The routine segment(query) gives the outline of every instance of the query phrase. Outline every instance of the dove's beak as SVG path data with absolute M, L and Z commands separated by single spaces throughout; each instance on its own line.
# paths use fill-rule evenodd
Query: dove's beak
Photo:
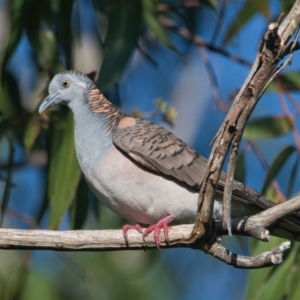
M 39 108 L 39 112 L 40 114 L 49 108 L 59 103 L 60 101 L 57 96 L 58 96 L 58 93 L 55 93 L 57 94 L 47 96 L 41 104 Z

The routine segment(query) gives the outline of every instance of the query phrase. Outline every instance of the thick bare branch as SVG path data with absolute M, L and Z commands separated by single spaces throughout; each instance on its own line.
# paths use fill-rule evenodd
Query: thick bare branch
M 246 80 L 237 96 L 214 141 L 214 144 L 207 165 L 207 171 L 202 181 L 199 196 L 199 208 L 196 222 L 194 230 L 191 236 L 191 243 L 205 235 L 210 234 L 211 228 L 212 216 L 215 192 L 222 169 L 223 164 L 230 147 L 233 142 L 238 145 L 246 124 L 254 108 L 262 94 L 270 82 L 270 78 L 277 74 L 277 65 L 286 53 L 290 37 L 295 32 L 299 25 L 300 19 L 300 0 L 297 0 L 292 9 L 282 24 L 278 24 L 274 23 L 270 25 L 260 44 L 255 62 Z M 223 214 L 228 218 L 230 211 Z M 228 209 L 228 204 L 223 207 Z M 235 168 L 231 164 L 231 170 Z
M 153 235 L 149 235 L 144 241 L 141 234 L 134 230 L 128 231 L 128 237 L 129 245 L 126 244 L 122 230 L 76 230 L 62 231 L 40 230 L 0 229 L 0 249 L 31 249 L 44 250 L 67 251 L 101 251 L 145 249 L 157 249 Z M 169 228 L 169 242 L 167 246 L 164 240 L 163 232 L 161 234 L 161 248 L 185 247 L 187 246 L 186 242 L 193 228 L 193 225 L 181 225 L 177 226 L 173 226 Z
M 297 0 L 291 11 L 279 27 L 271 26 L 262 41 L 254 64 L 249 75 L 246 80 L 216 137 L 209 160 L 206 174 L 203 180 L 199 194 L 199 210 L 195 225 L 184 225 L 169 227 L 169 241 L 166 245 L 161 235 L 161 248 L 186 247 L 201 250 L 229 264 L 239 268 L 260 268 L 281 263 L 283 252 L 289 248 L 290 243 L 286 242 L 271 250 L 253 258 L 241 256 L 232 253 L 213 240 L 208 242 L 206 238 L 200 238 L 204 236 L 208 237 L 212 230 L 211 222 L 215 191 L 225 157 L 233 141 L 236 146 L 234 151 L 238 150 L 239 141 L 247 121 L 257 102 L 270 81 L 278 72 L 276 68 L 278 63 L 286 53 L 289 39 L 299 25 L 300 19 L 300 0 Z M 135 231 L 129 231 L 128 236 L 129 245 L 127 245 L 121 230 L 112 230 L 90 231 L 86 230 L 70 231 L 28 230 L 0 229 L 0 249 L 32 249 L 64 251 L 103 251 L 143 249 L 150 249 L 157 248 L 153 236 L 146 237 L 144 241 L 142 235 Z M 298 197 L 251 217 L 233 220 L 229 225 L 230 215 L 226 212 L 226 223 L 229 233 L 231 224 L 233 234 L 250 235 L 261 240 L 268 240 L 268 232 L 267 228 L 272 226 L 278 220 L 295 211 L 300 209 L 300 197 Z M 219 235 L 226 234 L 220 220 L 217 224 L 215 233 Z M 237 153 L 233 153 L 230 168 L 230 177 L 233 173 Z M 230 200 L 230 191 L 226 197 Z M 230 204 L 226 208 L 230 210 Z

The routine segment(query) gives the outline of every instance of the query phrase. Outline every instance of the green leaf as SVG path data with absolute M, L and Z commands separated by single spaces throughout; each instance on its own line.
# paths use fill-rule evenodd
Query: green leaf
M 217 0 L 202 0 L 198 2 L 201 2 L 201 4 L 204 4 L 209 6 L 214 9 L 217 7 Z
M 111 3 L 110 9 L 108 15 L 108 28 L 105 41 L 104 42 L 104 53 L 103 60 L 97 84 L 102 92 L 104 92 L 113 84 L 117 81 L 122 74 L 134 50 L 140 33 L 141 21 L 141 4 L 139 0 L 119 0 Z
M 278 90 L 276 87 L 276 83 L 278 80 L 280 83 L 280 89 L 284 90 L 285 91 L 299 91 L 300 89 L 300 73 L 298 72 L 292 71 L 294 72 L 283 73 L 285 74 L 279 74 L 276 78 L 276 82 L 273 82 L 270 85 L 267 90 L 267 92 L 277 92 Z
M 289 274 L 295 259 L 297 253 L 296 249 L 292 249 L 289 253 L 287 257 L 285 255 L 283 263 L 275 267 L 273 272 L 269 274 L 269 276 L 263 280 L 263 284 L 262 284 L 260 289 L 258 289 L 258 296 L 251 299 L 264 300 L 279 300 L 284 299 L 287 295 L 288 288 L 290 279 Z
M 8 136 L 6 136 L 7 138 L 9 150 L 8 153 L 8 157 L 7 162 L 8 170 L 6 176 L 5 185 L 1 201 L 1 208 L 0 225 L 2 226 L 4 215 L 7 208 L 9 202 L 11 189 L 12 185 L 12 176 L 13 166 L 14 152 L 14 148 L 12 139 Z
M 228 28 L 227 33 L 224 38 L 223 43 L 226 44 L 231 41 L 235 34 L 237 34 L 242 28 L 256 13 L 260 13 L 262 14 L 267 18 L 269 14 L 269 2 L 267 1 L 245 1 L 245 5 L 244 6 L 241 10 L 240 12 L 236 13 L 236 17 Z
M 86 182 L 83 176 L 82 176 L 77 189 L 76 198 L 74 202 L 74 207 L 73 212 L 74 210 L 73 216 L 74 214 L 73 221 L 73 228 L 74 230 L 78 229 L 82 229 L 87 217 L 89 205 L 88 192 L 88 187 Z
M 292 7 L 295 3 L 295 1 L 293 0 L 284 0 L 283 2 L 282 0 L 281 6 L 282 4 L 282 9 L 278 10 L 281 11 L 287 14 L 291 9 Z
M 245 299 L 254 300 L 261 299 L 260 296 L 263 288 L 267 281 L 271 276 L 275 268 L 266 268 L 255 270 L 250 270 L 249 275 L 247 290 Z M 268 243 L 263 243 L 259 241 L 252 239 L 250 244 L 251 252 L 251 256 L 255 257 L 256 256 L 275 247 L 279 244 L 285 240 L 276 237 L 272 237 Z
M 27 152 L 29 152 L 34 144 L 41 130 L 41 124 L 38 118 L 37 114 L 33 113 L 31 116 L 29 121 L 26 127 L 25 132 L 23 138 L 25 148 Z
M 58 122 L 53 125 L 52 132 L 50 155 L 48 184 L 47 193 L 50 205 L 50 217 L 49 224 L 50 228 L 55 229 L 59 226 L 60 222 L 74 200 L 80 177 L 80 170 L 77 161 L 74 144 L 74 121 L 71 111 L 68 110 L 64 122 Z
M 165 45 L 172 49 L 174 49 L 174 47 L 168 33 L 167 29 L 158 21 L 159 15 L 156 9 L 156 5 L 155 1 L 151 0 L 142 0 L 143 16 L 144 19 L 146 23 L 159 41 L 160 41 Z
M 293 129 L 294 123 L 293 119 L 292 119 L 287 116 L 269 116 L 271 117 L 266 117 L 254 119 L 249 121 L 246 126 L 244 133 L 244 138 L 251 139 L 265 139 L 278 137 L 282 135 L 287 134 Z
M 297 177 L 299 165 L 299 155 L 297 155 L 297 158 L 293 167 L 290 174 L 290 178 L 288 182 L 288 187 L 287 192 L 286 194 L 288 199 L 292 196 L 294 187 Z
M 290 281 L 290 291 L 289 295 L 291 300 L 295 300 L 299 299 L 300 287 L 299 283 L 300 279 L 300 270 L 299 268 L 300 264 L 300 260 L 299 243 L 295 244 L 294 243 L 292 250 L 293 251 L 297 252 L 297 255 L 296 260 L 292 266 L 292 267 L 289 273 L 290 275 L 291 280 Z
M 5 118 L 10 119 L 16 116 L 20 113 L 22 109 L 20 104 L 20 100 L 19 89 L 17 84 L 15 80 L 10 74 L 5 72 L 5 73 L 1 75 L 4 75 L 6 80 L 1 84 L 0 85 L 0 112 L 4 117 Z
M 40 67 L 41 67 L 45 70 L 51 70 L 53 65 L 56 61 L 58 56 L 58 49 L 55 36 L 54 35 L 52 31 L 48 30 L 40 30 L 37 32 L 29 35 L 31 43 L 35 52 L 36 56 L 35 56 Z
M 74 1 L 72 0 L 65 0 L 63 1 L 59 1 L 59 9 L 58 14 L 59 12 L 58 18 L 56 36 L 60 45 L 62 45 L 63 48 L 65 53 L 66 61 L 66 69 L 70 69 L 72 65 L 72 48 L 73 40 L 71 24 L 71 20 Z
M 284 148 L 277 154 L 270 167 L 266 176 L 262 190 L 261 194 L 262 193 L 263 194 L 266 192 L 267 188 L 270 184 L 272 180 L 276 177 L 278 173 L 291 155 L 295 152 L 296 152 L 296 150 L 294 146 L 288 146 Z
M 235 171 L 235 175 L 234 176 L 235 180 L 239 181 L 240 182 L 245 182 L 245 176 L 246 172 L 245 165 L 245 152 L 243 152 L 238 155 Z
M 50 300 L 54 299 L 58 300 L 63 298 L 58 296 L 55 286 L 51 278 L 48 274 L 37 269 L 31 266 L 29 270 L 28 275 L 22 280 L 25 280 L 24 290 L 21 297 L 22 300 L 30 300 L 37 299 Z
M 22 33 L 25 16 L 28 10 L 29 5 L 30 7 L 31 0 L 12 0 L 8 2 L 9 6 L 9 10 L 11 14 L 11 31 L 10 33 L 8 42 L 4 56 L 1 73 L 4 74 L 6 66 L 7 63 L 14 51 L 21 37 Z M 5 80 L 4 76 L 2 76 L 2 80 Z

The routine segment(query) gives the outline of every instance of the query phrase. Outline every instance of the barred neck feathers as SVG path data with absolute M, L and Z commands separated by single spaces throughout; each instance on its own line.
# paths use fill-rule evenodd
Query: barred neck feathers
M 120 121 L 120 119 L 126 115 L 125 113 L 121 111 L 109 101 L 108 101 L 102 93 L 95 87 L 89 90 L 86 98 L 91 111 L 92 111 L 94 115 L 98 115 L 102 117 L 100 118 L 105 121 L 106 125 L 108 126 L 108 130 L 112 130 Z

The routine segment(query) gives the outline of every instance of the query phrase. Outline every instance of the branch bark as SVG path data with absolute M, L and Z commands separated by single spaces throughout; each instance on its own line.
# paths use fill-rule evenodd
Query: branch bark
M 282 255 L 290 246 L 289 242 L 284 243 L 271 250 L 253 258 L 237 255 L 229 251 L 219 244 L 216 237 L 230 233 L 232 228 L 232 234 L 250 235 L 261 240 L 268 240 L 268 232 L 267 228 L 272 226 L 274 222 L 300 209 L 300 197 L 291 200 L 250 217 L 230 220 L 228 199 L 231 198 L 231 188 L 226 189 L 226 204 L 227 210 L 224 215 L 228 217 L 223 221 L 227 228 L 224 229 L 221 221 L 212 226 L 212 215 L 215 191 L 224 161 L 230 147 L 234 143 L 234 152 L 231 157 L 230 174 L 233 174 L 236 155 L 243 130 L 250 115 L 262 94 L 273 77 L 282 69 L 277 68 L 279 61 L 287 54 L 288 42 L 292 35 L 298 27 L 300 22 L 300 0 L 297 0 L 292 9 L 283 22 L 279 25 L 272 23 L 261 43 L 255 62 L 248 77 L 243 85 L 215 139 L 208 163 L 207 171 L 201 184 L 201 189 L 199 193 L 199 209 L 195 225 L 184 225 L 169 227 L 169 241 L 166 243 L 161 235 L 161 248 L 187 247 L 203 251 L 231 265 L 241 268 L 259 268 L 281 263 Z M 127 245 L 121 230 L 92 230 L 64 231 L 32 230 L 0 229 L 0 249 L 31 249 L 65 251 L 104 251 L 146 249 L 155 249 L 156 245 L 152 235 L 143 239 L 142 235 L 134 231 L 128 233 L 129 246 Z M 232 184 L 228 178 L 227 185 Z M 295 238 L 299 238 L 298 234 Z
M 298 28 L 300 21 L 300 0 L 297 0 L 290 12 L 281 24 L 273 23 L 269 25 L 268 30 L 261 41 L 254 64 L 246 80 L 236 98 L 221 127 L 215 138 L 209 159 L 207 165 L 207 171 L 201 183 L 201 188 L 199 194 L 199 207 L 196 221 L 194 229 L 190 239 L 190 243 L 194 243 L 205 235 L 210 236 L 212 226 L 212 216 L 215 194 L 216 189 L 226 156 L 232 144 L 235 144 L 234 151 L 237 151 L 244 128 L 252 112 L 258 101 L 270 82 L 270 79 L 277 75 L 278 71 L 277 65 L 282 58 L 287 54 L 286 51 L 289 47 L 288 43 L 292 35 Z M 223 208 L 228 210 L 222 214 L 227 218 L 223 220 L 229 232 L 231 231 L 230 224 L 230 205 L 228 205 L 228 198 L 231 199 L 231 189 L 227 189 L 227 192 L 224 203 Z M 230 169 L 232 174 L 235 166 L 231 164 Z M 233 164 L 236 159 L 232 159 Z

